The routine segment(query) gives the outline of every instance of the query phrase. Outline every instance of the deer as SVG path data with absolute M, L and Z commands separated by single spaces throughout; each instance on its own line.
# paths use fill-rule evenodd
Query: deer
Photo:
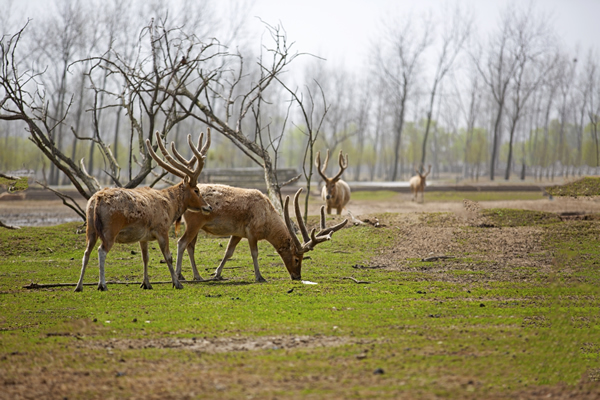
M 340 178 L 342 174 L 348 166 L 348 155 L 344 158 L 342 151 L 340 149 L 339 158 L 340 171 L 332 178 L 327 177 L 325 172 L 326 170 L 330 154 L 329 149 L 328 150 L 322 167 L 321 168 L 320 152 L 317 152 L 315 163 L 319 174 L 322 178 L 325 184 L 322 189 L 321 196 L 327 207 L 327 214 L 331 214 L 332 209 L 335 208 L 339 216 L 342 212 L 342 211 L 349 201 L 351 192 L 348 184 Z
M 197 186 L 197 180 L 203 168 L 205 156 L 210 144 L 210 129 L 207 133 L 206 143 L 201 147 L 204 134 L 200 135 L 197 146 L 193 145 L 189 134 L 187 140 L 193 154 L 187 165 L 177 161 L 170 155 L 161 140 L 159 132 L 156 132 L 156 140 L 166 162 L 155 153 L 148 138 L 146 144 L 150 156 L 166 171 L 183 179 L 180 183 L 160 190 L 148 187 L 128 189 L 124 188 L 105 188 L 95 193 L 87 202 L 86 213 L 87 224 L 86 231 L 86 248 L 83 256 L 81 274 L 74 292 L 83 291 L 83 279 L 90 255 L 98 239 L 102 242 L 98 249 L 99 275 L 98 290 L 107 291 L 105 276 L 105 262 L 107 255 L 115 243 L 132 243 L 139 242 L 144 267 L 141 288 L 152 289 L 148 274 L 148 242 L 156 240 L 168 266 L 173 285 L 177 289 L 183 288 L 174 271 L 168 236 L 170 226 L 186 212 L 207 215 L 211 213 L 212 208 L 202 196 Z M 171 141 L 171 150 L 179 160 L 186 160 L 177 151 Z M 195 169 L 188 167 L 196 163 Z
M 303 242 L 297 237 L 290 218 L 288 207 L 290 196 L 286 196 L 282 218 L 268 198 L 258 190 L 239 188 L 217 184 L 200 184 L 198 187 L 202 196 L 212 205 L 212 211 L 209 215 L 190 212 L 183 214 L 187 229 L 178 241 L 176 275 L 181 280 L 185 280 L 181 273 L 183 252 L 187 249 L 195 280 L 199 282 L 203 280 L 198 272 L 195 262 L 194 252 L 199 230 L 213 235 L 230 237 L 225 254 L 210 280 L 222 280 L 222 272 L 226 261 L 230 259 L 242 238 L 247 238 L 253 262 L 255 281 L 259 283 L 267 282 L 259 271 L 257 242 L 266 239 L 276 250 L 283 262 L 292 280 L 301 280 L 301 268 L 304 254 L 314 249 L 316 245 L 331 239 L 332 234 L 345 226 L 348 221 L 347 219 L 327 229 L 325 222 L 324 206 L 321 207 L 320 229 L 317 234 L 314 228 L 309 234 L 303 220 L 297 196 L 302 192 L 302 187 L 294 194 L 294 208 Z
M 431 171 L 431 165 L 429 165 L 427 173 L 422 173 L 419 169 L 415 168 L 416 175 L 410 178 L 409 183 L 413 197 L 412 196 L 412 201 L 417 201 L 418 193 L 421 192 L 421 202 L 424 203 L 424 191 L 426 184 L 426 178 Z

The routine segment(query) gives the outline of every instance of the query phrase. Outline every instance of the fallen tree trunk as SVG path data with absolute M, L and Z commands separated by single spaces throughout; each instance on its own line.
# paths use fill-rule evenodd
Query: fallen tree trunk
M 74 283 L 60 283 L 40 284 L 32 282 L 29 284 L 22 287 L 28 289 L 37 289 L 59 287 L 74 287 L 78 284 Z M 108 281 L 105 283 L 112 285 L 141 285 L 141 282 L 134 282 L 112 281 Z M 182 280 L 182 282 L 187 283 L 202 283 L 204 282 L 217 281 L 213 278 L 209 278 L 210 279 L 188 281 Z M 172 284 L 172 281 L 158 281 L 156 282 L 151 282 L 151 284 Z M 84 286 L 94 286 L 98 285 L 98 283 L 83 283 Z M 222 278 L 218 280 L 223 280 Z

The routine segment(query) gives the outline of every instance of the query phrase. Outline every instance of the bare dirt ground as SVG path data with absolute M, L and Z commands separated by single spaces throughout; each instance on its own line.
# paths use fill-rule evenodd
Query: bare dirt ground
M 0 203 L 0 220 L 9 225 L 24 226 L 47 226 L 81 220 L 78 215 L 59 200 L 9 200 L 5 198 Z M 391 199 L 384 201 L 352 200 L 342 214 L 346 215 L 349 210 L 354 217 L 359 219 L 386 213 L 420 213 L 449 212 L 463 215 L 465 210 L 462 202 L 433 202 L 417 203 L 410 201 L 410 194 L 399 193 Z M 483 208 L 503 208 L 524 209 L 560 213 L 600 213 L 600 199 L 586 198 L 555 198 L 551 200 L 546 199 L 540 200 L 490 201 L 478 203 Z M 321 204 L 315 196 L 309 205 L 309 215 L 318 215 Z M 85 210 L 85 201 L 81 200 L 78 204 Z

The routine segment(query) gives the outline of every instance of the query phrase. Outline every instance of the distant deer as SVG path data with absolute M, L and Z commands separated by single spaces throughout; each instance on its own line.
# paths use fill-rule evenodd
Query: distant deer
M 421 193 L 421 202 L 424 203 L 424 191 L 426 184 L 426 178 L 431 171 L 431 165 L 429 165 L 427 173 L 421 173 L 419 169 L 415 168 L 417 175 L 412 177 L 409 181 L 410 188 L 413 195 L 412 201 L 417 201 L 417 197 L 419 192 Z
M 320 152 L 317 152 L 315 162 L 318 172 L 324 181 L 325 185 L 322 190 L 321 197 L 326 202 L 327 214 L 331 214 L 332 208 L 336 208 L 337 214 L 340 215 L 343 209 L 349 201 L 351 192 L 348 184 L 339 178 L 348 166 L 348 155 L 344 158 L 341 150 L 339 154 L 339 162 L 340 170 L 334 177 L 330 178 L 325 175 L 330 153 L 328 148 L 324 162 L 321 168 Z
M 186 212 L 208 215 L 212 210 L 211 206 L 203 199 L 197 186 L 197 180 L 202 170 L 206 153 L 210 145 L 210 131 L 208 131 L 206 142 L 200 150 L 204 134 L 200 135 L 197 147 L 194 147 L 188 134 L 188 143 L 193 153 L 192 159 L 185 165 L 173 159 L 164 146 L 158 132 L 156 132 L 156 141 L 167 162 L 163 161 L 153 150 L 149 140 L 145 140 L 150 155 L 165 170 L 183 179 L 179 184 L 160 190 L 147 187 L 131 189 L 119 188 L 106 188 L 97 192 L 89 199 L 86 210 L 87 224 L 86 235 L 87 245 L 84 253 L 80 278 L 75 289 L 76 292 L 82 291 L 84 274 L 92 250 L 99 238 L 102 243 L 98 249 L 99 269 L 99 277 L 98 290 L 107 291 L 105 276 L 105 260 L 114 243 L 130 243 L 139 242 L 144 266 L 142 288 L 152 289 L 148 275 L 148 242 L 157 240 L 168 266 L 174 287 L 178 289 L 183 288 L 174 271 L 168 243 L 168 234 L 170 226 Z M 178 159 L 185 160 L 176 150 L 172 142 L 171 149 Z M 188 168 L 197 162 L 197 166 L 193 169 Z
M 266 240 L 275 248 L 293 280 L 301 280 L 301 266 L 304 254 L 320 243 L 331 239 L 331 235 L 346 225 L 347 220 L 327 229 L 325 225 L 324 205 L 321 209 L 320 231 L 316 234 L 314 228 L 309 235 L 303 221 L 298 200 L 301 189 L 297 191 L 294 197 L 294 204 L 296 216 L 303 240 L 301 244 L 292 226 L 288 211 L 289 196 L 285 198 L 284 219 L 280 216 L 269 199 L 258 190 L 238 188 L 215 184 L 200 184 L 198 187 L 203 198 L 211 204 L 214 210 L 208 215 L 188 212 L 184 214 L 186 229 L 178 244 L 176 273 L 179 279 L 184 280 L 181 273 L 183 252 L 187 249 L 195 280 L 202 280 L 195 265 L 194 250 L 200 228 L 209 234 L 221 236 L 231 236 L 224 256 L 216 270 L 214 279 L 222 279 L 221 274 L 226 261 L 231 258 L 237 245 L 243 238 L 247 238 L 253 262 L 256 282 L 266 282 L 259 270 L 257 241 Z

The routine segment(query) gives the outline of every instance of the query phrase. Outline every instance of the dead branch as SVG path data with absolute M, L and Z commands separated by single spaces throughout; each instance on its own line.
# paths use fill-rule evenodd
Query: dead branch
M 46 185 L 38 181 L 35 181 L 44 188 L 51 191 L 61 199 L 64 205 L 70 208 L 74 211 L 86 222 L 86 213 L 73 198 L 65 194 L 53 189 Z M 68 199 L 71 203 L 71 204 L 67 202 Z
M 366 281 L 361 281 L 356 279 L 352 277 L 346 277 L 342 279 L 348 279 L 353 281 L 358 284 L 369 284 L 372 282 Z
M 38 289 L 58 287 L 73 287 L 77 285 L 77 283 L 62 283 L 40 284 L 32 282 L 29 284 L 22 287 L 28 289 Z M 107 281 L 106 284 L 117 285 L 141 285 L 141 282 L 135 282 L 111 281 Z M 205 282 L 216 281 L 216 279 L 212 278 L 208 278 L 208 279 L 188 281 L 183 280 L 182 282 L 189 283 L 201 283 Z M 152 285 L 159 284 L 172 284 L 172 281 L 156 281 L 151 283 Z M 83 283 L 84 286 L 97 286 L 99 283 Z
M 351 266 L 353 267 L 351 268 L 360 269 L 376 269 L 385 268 L 388 266 L 384 265 L 367 266 L 359 265 L 361 264 L 356 264 Z
M 8 225 L 4 224 L 0 219 L 0 227 L 3 228 L 14 230 L 19 229 L 21 228 L 17 226 Z
M 433 256 L 429 257 L 423 258 L 420 260 L 423 262 L 428 262 L 441 260 L 446 259 L 451 259 L 456 258 L 453 256 Z

